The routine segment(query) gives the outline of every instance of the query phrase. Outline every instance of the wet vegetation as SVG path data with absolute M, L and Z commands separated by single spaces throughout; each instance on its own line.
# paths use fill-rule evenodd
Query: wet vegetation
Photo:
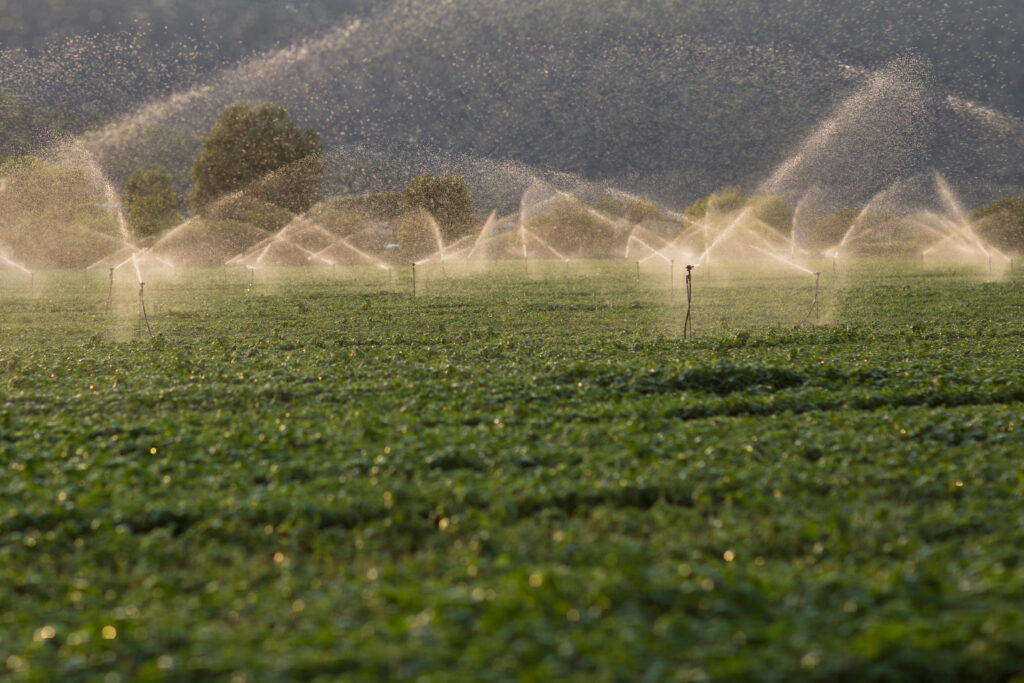
M 613 261 L 594 263 L 507 264 L 473 275 L 424 266 L 415 299 L 406 273 L 351 269 L 219 270 L 148 274 L 147 303 L 155 337 L 138 334 L 135 282 L 118 278 L 108 314 L 106 272 L 0 273 L 0 666 L 10 678 L 80 680 L 117 672 L 126 680 L 409 678 L 448 680 L 563 678 L 681 680 L 1002 680 L 1024 667 L 1022 585 L 1024 378 L 1018 360 L 1023 333 L 1021 283 L 906 264 L 845 262 L 826 275 L 817 318 L 801 326 L 811 294 L 807 276 L 778 271 L 695 273 L 695 339 L 680 340 L 681 303 L 663 268 Z

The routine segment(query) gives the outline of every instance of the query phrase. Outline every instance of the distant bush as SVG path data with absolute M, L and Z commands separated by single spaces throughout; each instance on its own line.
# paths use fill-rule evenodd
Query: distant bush
M 838 245 L 861 213 L 861 209 L 851 206 L 840 208 L 829 214 L 813 222 L 809 227 L 808 245 L 815 249 L 823 249 Z
M 715 213 L 727 213 L 741 208 L 748 202 L 749 198 L 739 186 L 727 186 L 717 193 L 713 193 L 697 200 L 685 210 L 684 214 L 689 220 L 700 221 L 710 212 Z
M 472 197 L 462 176 L 452 174 L 438 175 L 424 173 L 415 177 L 406 187 L 402 195 L 402 213 L 415 213 L 420 210 L 429 213 L 438 224 L 445 242 L 450 243 L 471 232 L 475 221 Z
M 134 237 L 140 239 L 157 235 L 181 221 L 178 198 L 174 190 L 172 176 L 164 167 L 148 170 L 138 169 L 131 174 L 125 186 L 122 203 L 127 222 Z
M 662 220 L 665 216 L 662 208 L 654 201 L 649 198 L 640 196 L 632 197 L 621 197 L 606 195 L 597 201 L 595 208 L 605 214 L 615 218 L 623 218 L 634 224 L 638 224 L 648 221 Z
M 359 235 L 361 233 L 374 233 L 370 243 L 376 244 L 382 241 L 381 248 L 388 242 L 396 241 L 399 219 L 401 215 L 402 195 L 398 193 L 374 193 L 339 197 L 323 202 L 312 209 L 309 214 L 310 218 L 325 229 L 339 236 Z
M 777 195 L 768 196 L 757 196 L 750 199 L 748 203 L 751 207 L 753 215 L 758 219 L 786 236 L 791 233 L 793 214 L 783 198 Z
M 203 216 L 214 221 L 224 221 L 244 223 L 251 225 L 265 232 L 272 233 L 280 230 L 293 220 L 294 216 L 289 210 L 257 197 L 240 194 L 235 196 L 230 196 L 208 205 L 204 211 Z
M 615 227 L 606 219 L 594 214 L 589 208 L 580 201 L 570 196 L 565 196 L 557 200 L 551 210 L 534 218 L 527 227 L 564 256 L 600 256 L 609 254 L 616 242 Z
M 979 234 L 987 241 L 999 249 L 1019 254 L 1024 252 L 1024 200 L 1020 197 L 1011 195 L 1002 198 L 976 210 L 969 217 L 976 223 Z

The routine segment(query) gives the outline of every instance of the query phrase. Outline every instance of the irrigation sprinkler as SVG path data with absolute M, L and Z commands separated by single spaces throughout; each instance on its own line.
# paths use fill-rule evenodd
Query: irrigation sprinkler
M 115 269 L 110 267 L 109 272 L 109 283 L 108 298 L 106 307 L 106 311 L 109 313 L 112 309 L 112 298 L 114 282 L 114 275 Z
M 30 274 L 30 291 L 35 289 L 34 288 L 34 271 L 30 271 L 29 276 Z
M 387 287 L 390 292 L 392 288 L 392 274 L 393 270 L 390 266 L 387 269 Z
M 568 277 L 569 275 L 569 260 L 565 259 L 564 263 L 565 269 L 565 276 Z
M 145 283 L 140 280 L 139 299 L 139 316 L 138 331 L 141 336 L 143 322 L 145 322 L 146 328 L 150 336 L 152 337 L 152 331 L 148 319 L 144 298 L 144 291 Z
M 685 280 L 687 300 L 687 309 L 684 322 L 683 338 L 692 337 L 691 317 L 692 297 L 692 271 L 696 266 L 687 264 Z
M 640 265 L 640 261 L 636 261 L 636 285 L 639 289 L 641 280 Z
M 415 262 L 411 265 L 412 279 L 412 293 L 413 297 L 416 297 L 417 293 L 416 267 Z
M 814 294 L 811 306 L 801 324 L 806 323 L 818 307 L 820 279 L 821 272 L 815 272 L 815 285 Z

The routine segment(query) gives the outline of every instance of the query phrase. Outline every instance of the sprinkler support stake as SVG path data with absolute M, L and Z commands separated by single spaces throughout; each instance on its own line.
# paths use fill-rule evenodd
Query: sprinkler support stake
M 112 297 L 114 281 L 114 268 L 109 268 L 109 283 L 108 298 L 106 307 L 106 311 L 109 313 L 112 308 Z
M 814 294 L 811 306 L 801 324 L 806 323 L 815 311 L 818 305 L 818 301 L 820 278 L 820 272 L 815 272 L 815 285 Z
M 692 271 L 695 265 L 687 265 L 685 278 L 687 302 L 687 309 L 684 323 L 683 338 L 692 337 L 691 320 L 692 292 Z
M 144 291 L 145 283 L 140 281 L 139 300 L 139 333 L 141 336 L 143 320 L 145 322 L 146 328 L 150 336 L 152 337 L 152 331 L 148 319 L 144 298 Z

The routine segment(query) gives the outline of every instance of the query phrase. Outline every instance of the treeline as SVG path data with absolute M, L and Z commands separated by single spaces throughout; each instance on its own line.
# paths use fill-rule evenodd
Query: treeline
M 859 0 L 833 7 L 808 0 L 781 3 L 764 0 L 623 0 L 514 2 L 471 0 L 443 5 L 415 0 L 227 2 L 144 2 L 124 7 L 110 0 L 27 2 L 1 24 L 0 43 L 45 53 L 54 39 L 106 30 L 96 59 L 78 60 L 57 74 L 41 67 L 62 57 L 59 49 L 40 61 L 38 78 L 27 65 L 16 74 L 22 91 L 89 116 L 113 115 L 187 85 L 203 83 L 210 72 L 247 54 L 308 35 L 318 35 L 351 17 L 371 15 L 360 32 L 308 70 L 308 92 L 259 94 L 285 104 L 300 120 L 321 130 L 327 150 L 340 145 L 387 145 L 392 159 L 405 153 L 401 146 L 501 160 L 510 159 L 620 184 L 668 202 L 687 201 L 736 180 L 750 186 L 777 166 L 863 79 L 866 72 L 909 52 L 925 65 L 928 91 L 940 107 L 947 94 L 972 97 L 1012 112 L 1024 112 L 1024 54 L 1006 40 L 1024 30 L 1024 19 L 1015 0 L 935 7 L 921 0 L 887 3 Z M 985 120 L 927 117 L 937 143 L 899 170 L 907 173 L 938 166 L 961 178 L 983 178 L 1002 188 L 1020 184 L 1020 150 L 995 137 Z
M 33 106 L 17 99 L 8 96 L 0 89 L 0 161 L 11 156 L 28 154 L 44 147 L 61 135 L 78 132 L 83 128 L 84 122 L 79 116 L 65 109 L 51 109 Z
M 45 50 L 51 44 L 74 37 L 129 32 L 141 43 L 166 44 L 187 39 L 215 44 L 219 49 L 221 59 L 231 59 L 321 30 L 324 25 L 345 16 L 364 14 L 377 4 L 369 0 L 257 0 L 174 0 L 139 0 L 129 3 L 118 0 L 0 0 L 0 46 L 6 49 Z

